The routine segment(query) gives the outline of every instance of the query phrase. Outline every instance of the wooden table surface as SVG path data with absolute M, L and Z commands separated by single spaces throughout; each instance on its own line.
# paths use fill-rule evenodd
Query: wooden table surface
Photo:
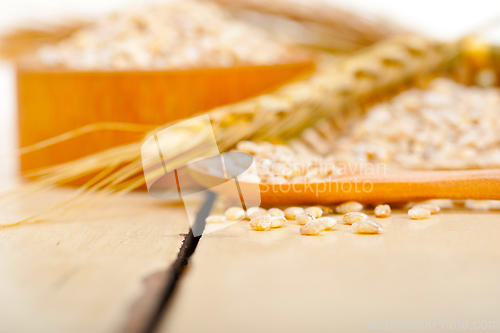
M 285 228 L 262 232 L 251 231 L 247 220 L 203 236 L 164 313 L 157 332 L 167 333 L 298 332 L 358 332 L 367 329 L 367 321 L 423 321 L 438 318 L 448 321 L 500 321 L 500 212 L 449 208 L 426 220 L 410 220 L 403 210 L 396 210 L 388 219 L 377 219 L 386 230 L 380 235 L 354 235 L 350 226 L 338 224 L 335 229 L 314 237 L 299 235 L 299 226 L 291 221 Z M 0 230 L 0 332 L 62 332 L 142 332 L 156 306 L 170 268 L 176 258 L 189 227 L 184 206 L 168 205 L 139 192 L 127 195 L 94 210 L 52 221 Z M 1 224 L 34 213 L 69 194 L 72 189 L 54 189 L 34 198 L 22 198 L 11 204 L 2 202 Z M 187 206 L 192 213 L 198 209 L 200 202 L 190 202 Z
M 299 234 L 299 226 L 291 221 L 287 227 L 266 232 L 253 231 L 244 221 L 217 232 L 203 236 L 192 259 L 190 270 L 185 275 L 161 326 L 161 333 L 300 332 L 357 332 L 366 330 L 370 323 L 403 319 L 416 322 L 439 318 L 448 321 L 490 321 L 500 322 L 500 215 L 498 211 L 474 211 L 462 209 L 446 209 L 426 220 L 411 220 L 403 210 L 396 210 L 390 218 L 376 220 L 386 229 L 382 235 L 354 235 L 351 226 L 338 224 L 332 231 L 325 231 L 319 236 L 303 236 Z
M 154 288 L 156 295 L 164 282 L 170 266 L 176 259 L 183 240 L 189 229 L 185 207 L 177 205 L 168 206 L 144 193 L 133 193 L 109 203 L 93 211 L 81 212 L 76 216 L 65 217 L 60 220 L 0 229 L 0 333 L 49 332 L 53 333 L 104 332 L 137 332 L 149 318 L 146 312 L 154 309 L 155 302 L 141 301 L 143 295 L 152 294 L 147 288 Z M 11 222 L 17 218 L 37 212 L 69 194 L 71 189 L 57 189 L 45 193 L 39 198 L 18 200 L 12 205 L 3 205 L 0 223 Z M 195 202 L 189 209 L 198 209 Z

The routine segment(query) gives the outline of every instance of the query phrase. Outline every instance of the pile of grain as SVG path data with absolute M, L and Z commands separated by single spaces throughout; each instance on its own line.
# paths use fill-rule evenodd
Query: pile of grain
M 255 166 L 244 175 L 242 180 L 266 183 L 294 183 L 327 181 L 349 172 L 349 168 L 371 170 L 383 164 L 390 167 L 416 169 L 452 169 L 500 167 L 500 91 L 496 88 L 467 87 L 446 79 L 439 78 L 432 81 L 426 89 L 414 88 L 403 92 L 387 102 L 376 105 L 368 109 L 365 114 L 334 123 L 325 121 L 303 132 L 301 141 L 292 141 L 288 146 L 242 141 L 237 146 L 237 150 L 249 153 L 254 156 Z
M 36 53 L 36 58 L 45 67 L 59 67 L 77 70 L 169 70 L 203 68 L 216 68 L 249 65 L 267 65 L 287 63 L 303 59 L 305 55 L 289 45 L 275 41 L 262 30 L 234 19 L 220 7 L 214 4 L 193 0 L 179 0 L 158 4 L 144 5 L 115 12 L 76 32 L 72 36 L 53 45 L 43 45 Z
M 434 79 L 427 89 L 411 89 L 401 93 L 387 103 L 379 104 L 367 110 L 366 115 L 348 122 L 342 130 L 331 142 L 331 150 L 339 159 L 354 162 L 372 162 L 389 163 L 408 168 L 422 168 L 443 169 L 500 167 L 500 91 L 496 88 L 467 87 L 446 79 Z

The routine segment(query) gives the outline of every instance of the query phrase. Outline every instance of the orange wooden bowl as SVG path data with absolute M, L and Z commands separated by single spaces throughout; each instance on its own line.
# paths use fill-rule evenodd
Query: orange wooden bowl
M 83 126 L 99 122 L 121 122 L 137 124 L 161 125 L 227 104 L 234 103 L 255 96 L 284 83 L 303 73 L 314 70 L 314 62 L 301 62 L 288 64 L 267 66 L 159 72 L 92 72 L 44 71 L 19 68 L 17 72 L 17 83 L 20 147 L 28 146 Z M 20 161 L 20 168 L 22 172 L 62 163 L 113 147 L 141 140 L 145 133 L 114 131 L 98 131 L 89 133 L 49 147 L 22 155 Z

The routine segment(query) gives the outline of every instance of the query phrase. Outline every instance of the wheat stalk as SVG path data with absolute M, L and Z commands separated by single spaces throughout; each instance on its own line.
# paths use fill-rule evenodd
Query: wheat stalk
M 220 151 L 228 150 L 241 140 L 285 140 L 297 135 L 305 128 L 322 118 L 334 118 L 342 111 L 375 93 L 388 90 L 392 87 L 400 85 L 417 75 L 423 75 L 433 72 L 445 64 L 449 64 L 460 53 L 460 43 L 439 43 L 411 35 L 394 38 L 345 59 L 337 60 L 327 57 L 319 63 L 316 72 L 304 78 L 281 87 L 274 92 L 231 105 L 220 107 L 208 112 Z M 31 175 L 41 175 L 40 179 L 19 190 L 18 193 L 29 192 L 42 189 L 90 174 L 99 173 L 79 191 L 74 198 L 61 203 L 54 207 L 56 211 L 65 210 L 70 211 L 89 204 L 96 204 L 107 198 L 124 194 L 146 183 L 142 174 L 141 148 L 142 142 L 136 142 L 102 152 L 67 163 L 31 173 Z M 189 155 L 179 147 L 191 148 L 202 142 L 203 138 L 194 139 L 197 132 L 196 128 L 184 128 L 183 135 L 169 137 L 176 141 L 177 150 L 172 150 L 164 158 L 178 165 L 185 164 L 196 156 Z M 54 208 L 41 214 L 19 222 L 23 224 L 36 222 L 53 216 Z M 173 124 L 166 124 L 148 133 L 146 138 Z

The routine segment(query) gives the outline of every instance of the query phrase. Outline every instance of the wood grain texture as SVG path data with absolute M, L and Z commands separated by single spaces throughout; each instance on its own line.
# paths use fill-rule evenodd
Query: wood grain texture
M 426 220 L 412 220 L 400 209 L 387 219 L 375 219 L 386 229 L 383 235 L 359 235 L 352 232 L 351 226 L 338 225 L 331 231 L 325 231 L 319 236 L 300 236 L 298 225 L 291 222 L 285 228 L 263 232 L 252 231 L 247 222 L 241 222 L 214 233 L 203 236 L 192 259 L 191 267 L 181 283 L 172 307 L 162 325 L 161 333 L 290 332 L 358 332 L 366 330 L 367 319 L 371 318 L 377 321 L 397 321 L 401 318 L 412 321 L 439 318 L 449 321 L 499 321 L 500 295 L 500 242 L 500 219 L 498 211 L 485 212 L 454 209 L 446 209 Z
M 51 221 L 30 225 L 0 229 L 0 332 L 14 332 L 88 333 L 132 331 L 149 319 L 147 311 L 138 312 L 136 306 L 154 308 L 154 298 L 144 303 L 143 294 L 152 294 L 151 287 L 159 293 L 164 284 L 160 280 L 148 287 L 147 278 L 158 272 L 165 272 L 176 259 L 185 234 L 189 231 L 186 212 L 182 205 L 167 205 L 143 192 L 137 192 L 118 199 L 91 211 Z M 72 193 L 70 189 L 54 189 L 34 198 L 24 198 L 9 207 L 2 207 L 1 222 L 8 222 L 39 211 Z M 198 202 L 188 203 L 189 209 L 197 210 Z
M 298 75 L 315 69 L 313 61 L 281 65 L 216 69 L 158 72 L 53 72 L 18 69 L 17 76 L 20 146 L 25 147 L 86 125 L 101 122 L 120 122 L 158 126 L 224 105 L 234 103 L 259 94 L 278 85 L 282 84 Z M 111 147 L 141 140 L 145 133 L 134 133 L 119 131 L 96 131 L 22 156 L 20 166 L 22 171 L 65 162 L 97 152 Z

